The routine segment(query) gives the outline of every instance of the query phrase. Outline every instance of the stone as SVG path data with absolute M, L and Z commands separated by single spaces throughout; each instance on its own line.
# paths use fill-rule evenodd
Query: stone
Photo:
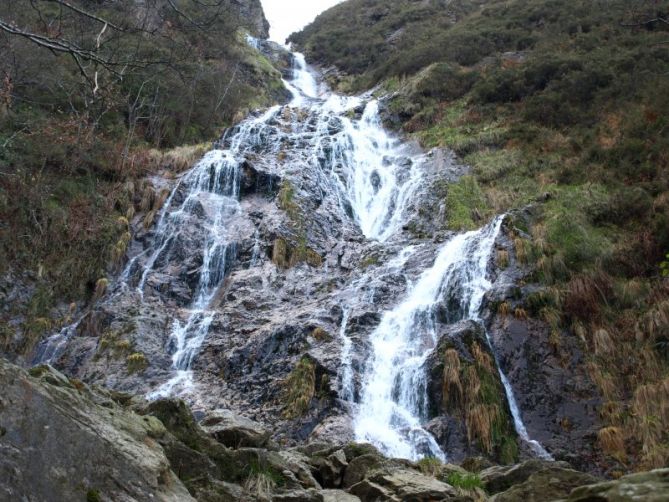
M 494 466 L 483 470 L 478 474 L 487 492 L 493 494 L 501 492 L 506 490 L 512 486 L 523 482 L 529 478 L 532 474 L 548 470 L 569 469 L 569 465 L 563 462 L 554 462 L 539 460 L 530 460 L 520 464 L 509 466 Z
M 491 498 L 491 502 L 514 502 L 518 501 L 531 502 L 538 502 L 562 500 L 567 497 L 574 488 L 582 485 L 591 483 L 596 480 L 593 476 L 570 469 L 559 468 L 555 468 L 542 470 L 532 474 L 524 481 L 518 484 L 514 484 L 511 488 L 495 495 Z M 591 502 L 594 499 L 586 499 Z
M 319 493 L 322 497 L 322 502 L 360 502 L 360 498 L 356 496 L 341 490 L 324 490 Z
M 344 471 L 348 465 L 345 454 L 343 450 L 339 450 L 325 457 L 318 457 L 312 458 L 311 463 L 317 468 L 319 478 L 323 486 L 329 488 L 339 488 L 342 484 Z
M 383 465 L 385 459 L 379 454 L 365 454 L 351 459 L 343 477 L 343 488 L 350 488 L 360 482 L 366 477 L 368 472 Z
M 271 498 L 272 502 L 322 502 L 323 498 L 321 494 L 316 490 L 292 490 L 276 494 Z
M 350 493 L 358 497 L 363 502 L 374 502 L 378 501 L 399 502 L 402 500 L 395 495 L 394 495 L 391 490 L 385 488 L 378 484 L 374 483 L 367 479 L 364 479 L 350 488 Z
M 103 500 L 125 500 L 190 501 L 194 500 L 172 470 L 164 451 L 152 436 L 156 431 L 156 424 L 112 402 L 105 406 L 98 405 L 87 395 L 91 390 L 79 390 L 50 369 L 43 367 L 34 372 L 38 377 L 31 377 L 27 372 L 0 359 L 0 384 L 4 406 L 0 406 L 0 426 L 5 433 L 0 436 L 0 500 L 85 500 L 92 492 Z
M 426 500 L 435 501 L 456 499 L 459 495 L 458 491 L 453 487 L 434 478 L 426 476 L 410 470 L 396 470 L 389 473 L 379 473 L 370 477 L 370 481 L 390 490 L 403 501 L 413 501 Z
M 651 502 L 669 502 L 669 467 L 648 472 L 626 475 L 615 481 L 604 482 L 576 488 L 571 493 L 567 499 L 568 502 L 634 502 L 638 501 Z
M 270 438 L 270 433 L 259 424 L 253 421 L 235 414 L 228 410 L 216 410 L 207 414 L 200 424 L 203 430 L 223 445 L 233 448 L 248 447 L 254 447 L 258 448 L 267 446 Z

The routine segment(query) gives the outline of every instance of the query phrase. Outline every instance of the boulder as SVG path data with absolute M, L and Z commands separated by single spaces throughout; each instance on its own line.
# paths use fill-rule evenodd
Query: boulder
M 523 482 L 515 485 L 503 492 L 496 494 L 491 498 L 491 502 L 515 502 L 519 501 L 530 502 L 541 502 L 562 500 L 568 496 L 573 489 L 584 484 L 592 483 L 596 478 L 590 475 L 569 469 L 557 468 L 539 471 L 531 475 Z M 591 502 L 595 500 L 599 501 L 601 499 L 586 499 Z
M 95 391 L 67 378 L 49 366 L 42 366 L 31 375 L 23 370 L 0 359 L 0 386 L 3 390 L 0 399 L 0 500 L 129 500 L 190 501 L 194 500 L 172 470 L 163 450 L 156 440 L 167 433 L 157 420 L 150 417 L 142 417 L 99 394 L 95 398 L 104 402 L 104 406 L 95 403 L 92 395 Z
M 316 457 L 312 459 L 311 463 L 317 470 L 319 479 L 324 487 L 333 488 L 338 488 L 342 486 L 343 478 L 345 470 L 348 465 L 345 453 L 341 449 L 325 457 Z
M 506 490 L 512 486 L 519 484 L 525 481 L 532 475 L 536 473 L 548 470 L 569 469 L 569 465 L 563 462 L 552 462 L 540 460 L 530 460 L 520 464 L 509 466 L 494 466 L 483 470 L 478 474 L 487 492 L 491 494 L 495 494 Z
M 360 498 L 356 496 L 341 490 L 324 490 L 319 493 L 322 497 L 322 502 L 360 502 Z
M 432 477 L 425 476 L 412 470 L 398 468 L 400 469 L 385 469 L 374 473 L 351 488 L 350 492 L 359 497 L 362 501 L 381 500 L 425 501 L 462 500 L 458 491 L 451 486 Z
M 573 490 L 568 498 L 568 502 L 633 502 L 637 501 L 652 502 L 665 502 L 669 500 L 669 467 L 648 472 L 638 473 L 625 476 L 615 481 L 604 482 L 580 487 Z
M 223 445 L 233 448 L 248 447 L 254 447 L 258 448 L 267 446 L 270 439 L 270 433 L 257 423 L 236 414 L 228 410 L 216 410 L 207 414 L 200 424 L 203 430 Z

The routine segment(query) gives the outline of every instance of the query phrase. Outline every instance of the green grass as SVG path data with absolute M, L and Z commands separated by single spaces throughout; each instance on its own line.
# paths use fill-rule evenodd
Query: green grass
M 479 227 L 489 214 L 488 206 L 483 193 L 475 178 L 471 176 L 463 176 L 458 182 L 448 185 L 448 192 L 446 201 L 447 205 L 447 211 L 448 227 L 452 230 L 471 230 Z
M 479 476 L 475 474 L 466 473 L 452 472 L 447 476 L 446 481 L 447 483 L 456 488 L 467 490 L 479 489 L 483 489 L 483 484 Z

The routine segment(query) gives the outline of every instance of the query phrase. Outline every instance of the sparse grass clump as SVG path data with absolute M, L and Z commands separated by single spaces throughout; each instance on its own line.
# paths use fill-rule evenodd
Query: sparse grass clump
M 426 475 L 435 477 L 441 472 L 442 464 L 440 460 L 434 457 L 424 457 L 417 462 L 418 467 L 423 474 Z
M 472 473 L 468 473 L 452 472 L 447 476 L 446 481 L 447 483 L 456 488 L 466 490 L 483 489 L 483 483 L 479 476 Z
M 129 373 L 140 373 L 144 371 L 148 367 L 149 363 L 145 355 L 138 352 L 129 355 L 126 360 Z
M 290 419 L 301 417 L 308 411 L 311 401 L 315 395 L 316 385 L 315 364 L 309 357 L 303 357 L 287 377 L 283 384 L 284 388 L 283 398 L 284 402 L 284 417 Z

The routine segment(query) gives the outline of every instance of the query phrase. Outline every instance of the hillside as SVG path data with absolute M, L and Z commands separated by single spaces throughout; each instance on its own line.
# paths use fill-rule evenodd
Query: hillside
M 667 8 L 656 2 L 526 1 L 397 1 L 349 0 L 320 15 L 313 24 L 290 38 L 310 58 L 326 68 L 334 65 L 338 71 L 328 71 L 334 85 L 347 93 L 378 86 L 377 94 L 384 97 L 387 123 L 415 137 L 426 147 L 444 146 L 453 149 L 471 169 L 471 174 L 447 189 L 448 225 L 452 230 L 479 227 L 482 217 L 519 208 L 533 208 L 531 225 L 516 224 L 515 252 L 535 270 L 527 280 L 537 288 L 511 305 L 517 316 L 549 325 L 546 349 L 569 359 L 573 340 L 589 355 L 582 363 L 598 386 L 604 402 L 598 408 L 603 424 L 595 441 L 623 470 L 664 465 L 669 461 L 669 426 L 667 380 L 669 369 L 669 289 L 665 257 L 669 248 L 669 100 L 669 29 Z
M 260 0 L 34 0 L 0 5 L 0 388 L 0 500 L 350 502 L 406 501 L 503 502 L 665 501 L 669 477 L 669 7 L 654 0 L 349 0 L 335 6 L 293 37 L 290 49 L 267 40 L 269 27 Z
M 0 304 L 0 351 L 16 354 L 29 353 L 43 332 L 54 327 L 93 295 L 97 282 L 116 270 L 129 244 L 128 223 L 136 211 L 159 205 L 147 176 L 167 169 L 175 175 L 190 166 L 225 127 L 239 121 L 251 110 L 287 99 L 279 70 L 247 44 L 245 33 L 267 38 L 268 26 L 259 1 L 227 1 L 206 6 L 190 1 L 146 3 L 129 1 L 77 4 L 58 1 L 10 2 L 0 6 L 0 260 Z

